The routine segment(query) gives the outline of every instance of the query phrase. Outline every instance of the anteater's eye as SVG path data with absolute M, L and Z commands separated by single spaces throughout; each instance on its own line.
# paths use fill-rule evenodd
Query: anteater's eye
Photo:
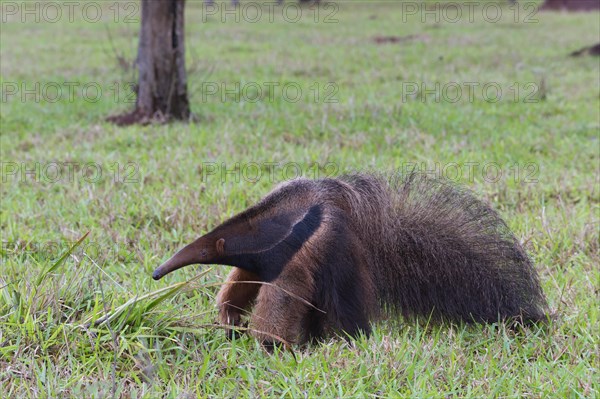
M 206 249 L 202 249 L 200 252 L 200 256 L 202 257 L 206 257 L 207 255 L 207 251 Z

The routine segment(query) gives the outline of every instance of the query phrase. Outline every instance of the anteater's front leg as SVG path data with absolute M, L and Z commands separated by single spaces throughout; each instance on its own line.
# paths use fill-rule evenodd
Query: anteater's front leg
M 307 315 L 311 308 L 309 304 L 313 297 L 314 284 L 311 272 L 305 267 L 288 263 L 280 276 L 269 285 L 263 285 L 260 289 L 250 323 L 251 333 L 268 349 L 284 340 L 284 343 L 297 343 L 306 338 L 306 331 L 303 331 Z
M 225 325 L 240 326 L 242 314 L 248 311 L 253 302 L 256 298 L 261 287 L 259 283 L 242 283 L 242 281 L 258 281 L 258 275 L 235 267 L 230 273 L 225 284 L 221 288 L 217 296 L 217 303 L 219 311 L 219 319 L 221 324 Z M 227 329 L 228 337 L 232 338 L 234 330 Z

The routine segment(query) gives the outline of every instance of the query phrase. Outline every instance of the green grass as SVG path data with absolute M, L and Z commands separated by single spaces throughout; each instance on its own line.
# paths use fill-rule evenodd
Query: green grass
M 74 21 L 20 23 L 18 16 L 2 22 L 0 43 L 2 96 L 13 86 L 71 82 L 99 84 L 103 93 L 97 102 L 86 101 L 80 89 L 54 103 L 13 94 L 0 103 L 2 177 L 1 194 L 2 256 L 0 274 L 0 397 L 148 397 L 294 397 L 327 398 L 400 397 L 599 398 L 599 190 L 600 68 L 597 58 L 569 58 L 567 53 L 598 41 L 598 13 L 536 13 L 537 22 L 525 23 L 523 11 L 517 24 L 504 2 L 502 20 L 490 24 L 476 11 L 473 22 L 420 21 L 421 15 L 407 16 L 398 2 L 342 2 L 335 14 L 336 23 L 322 23 L 332 10 L 321 6 L 318 24 L 307 7 L 299 23 L 288 23 L 276 12 L 272 24 L 266 15 L 257 23 L 220 22 L 219 15 L 206 18 L 200 3 L 189 1 L 186 7 L 188 66 L 192 108 L 199 122 L 119 128 L 105 122 L 105 117 L 129 109 L 123 91 L 115 102 L 114 88 L 134 79 L 135 69 L 120 67 L 113 49 L 128 61 L 135 59 L 138 25 L 124 23 L 125 10 L 116 24 L 106 2 L 102 21 L 89 24 L 76 12 Z M 456 180 L 472 188 L 499 210 L 532 255 L 556 319 L 546 328 L 531 327 L 516 335 L 503 325 L 441 326 L 390 320 L 375 323 L 372 336 L 350 342 L 340 339 L 269 356 L 250 338 L 228 341 L 216 326 L 215 294 L 229 269 L 219 265 L 185 285 L 203 269 L 187 268 L 154 283 L 150 272 L 178 248 L 259 199 L 286 174 L 283 165 L 296 162 L 306 176 L 325 175 L 356 169 L 395 169 L 416 163 L 454 175 L 457 164 L 463 173 Z M 218 95 L 207 95 L 204 81 L 227 85 L 273 82 L 298 84 L 306 95 L 294 104 L 276 94 L 272 101 L 221 101 Z M 473 102 L 463 95 L 456 104 L 421 91 L 403 101 L 402 92 L 412 83 L 432 89 L 437 81 L 442 88 L 452 82 L 497 83 L 507 95 L 497 102 L 487 102 L 476 89 Z M 252 174 L 251 161 L 263 166 L 263 175 L 256 183 L 235 175 L 210 175 L 209 163 Z M 315 101 L 309 91 L 335 83 L 337 102 Z M 73 174 L 52 182 L 51 162 L 74 162 Z M 68 248 L 88 231 L 88 237 L 62 262 L 55 263 Z M 377 36 L 406 37 L 399 43 L 375 44 Z M 102 325 L 86 325 L 108 314 L 114 316 Z M 266 162 L 277 162 L 272 180 Z M 39 163 L 38 174 L 20 175 Z M 103 173 L 98 177 L 87 163 L 94 163 Z M 523 101 L 535 87 L 532 103 Z

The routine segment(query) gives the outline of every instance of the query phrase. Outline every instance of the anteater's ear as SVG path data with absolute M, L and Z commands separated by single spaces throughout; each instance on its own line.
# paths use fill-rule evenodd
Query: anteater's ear
M 225 243 L 225 239 L 224 238 L 220 238 L 220 239 L 216 241 L 216 247 L 217 255 L 219 256 L 223 256 L 225 252 L 224 247 Z

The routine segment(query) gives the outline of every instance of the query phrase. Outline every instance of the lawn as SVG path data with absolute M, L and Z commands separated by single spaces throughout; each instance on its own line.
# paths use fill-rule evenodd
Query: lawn
M 196 0 L 186 4 L 187 67 L 194 123 L 117 127 L 105 121 L 106 117 L 131 109 L 140 2 L 1 2 L 1 149 L 0 392 L 2 398 L 122 397 L 126 398 L 259 397 L 324 398 L 483 398 L 600 398 L 599 372 L 600 66 L 597 57 L 568 57 L 570 52 L 599 41 L 599 13 L 550 13 L 537 11 L 538 3 L 522 3 L 518 8 L 486 1 L 458 7 L 418 9 L 411 3 L 388 1 L 326 3 L 318 7 L 245 3 L 237 11 L 222 2 L 209 9 Z M 215 294 L 230 269 L 223 266 L 185 268 L 155 283 L 151 271 L 182 246 L 263 197 L 277 182 L 297 176 L 322 177 L 354 170 L 406 170 L 414 168 L 444 176 L 470 188 L 500 212 L 534 260 L 554 318 L 547 326 L 534 326 L 515 333 L 503 325 L 435 325 L 398 319 L 375 322 L 373 335 L 348 342 L 340 339 L 269 355 L 247 335 L 230 342 L 216 324 Z

